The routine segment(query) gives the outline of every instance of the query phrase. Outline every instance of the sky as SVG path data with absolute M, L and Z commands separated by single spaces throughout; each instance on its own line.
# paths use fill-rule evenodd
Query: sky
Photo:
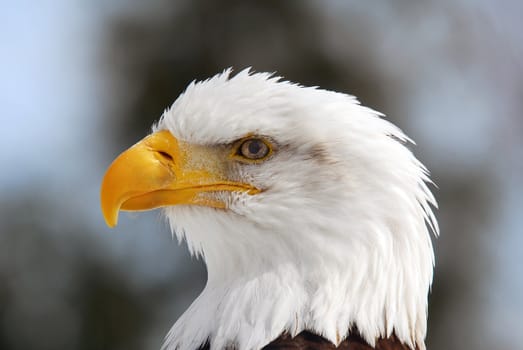
M 10 2 L 0 13 L 3 28 L 0 33 L 3 49 L 0 71 L 2 77 L 2 105 L 4 110 L 0 117 L 9 128 L 0 142 L 0 157 L 10 165 L 10 171 L 0 173 L 0 186 L 9 188 L 38 180 L 46 183 L 56 183 L 93 165 L 96 160 L 84 158 L 92 153 L 83 152 L 81 148 L 92 144 L 88 138 L 95 127 L 96 120 L 101 114 L 99 101 L 98 90 L 100 81 L 94 66 L 96 62 L 96 29 L 97 19 L 93 10 L 82 6 L 80 1 L 46 0 L 38 2 L 26 1 Z M 49 166 L 59 162 L 64 168 Z M 77 158 L 80 153 L 83 159 Z

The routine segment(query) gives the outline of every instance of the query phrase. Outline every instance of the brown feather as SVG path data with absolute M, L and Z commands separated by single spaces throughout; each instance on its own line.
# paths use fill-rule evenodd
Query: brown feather
M 407 345 L 400 342 L 394 334 L 387 338 L 381 338 L 377 340 L 375 347 L 371 347 L 357 332 L 353 332 L 336 347 L 334 344 L 322 337 L 306 331 L 305 331 L 292 338 L 289 334 L 284 334 L 261 349 L 264 350 L 412 350 Z M 199 350 L 210 350 L 209 343 L 199 348 Z M 226 350 L 234 350 L 232 348 Z

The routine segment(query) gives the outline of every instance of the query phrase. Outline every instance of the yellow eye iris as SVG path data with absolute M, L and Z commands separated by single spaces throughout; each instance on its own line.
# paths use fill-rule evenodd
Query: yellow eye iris
M 242 161 L 253 162 L 260 162 L 266 159 L 272 152 L 272 148 L 271 144 L 267 141 L 261 138 L 255 137 L 244 139 L 237 142 L 233 156 L 235 158 Z
M 258 139 L 251 139 L 243 142 L 239 148 L 240 154 L 246 158 L 254 160 L 258 160 L 265 157 L 269 153 L 269 148 L 262 140 Z

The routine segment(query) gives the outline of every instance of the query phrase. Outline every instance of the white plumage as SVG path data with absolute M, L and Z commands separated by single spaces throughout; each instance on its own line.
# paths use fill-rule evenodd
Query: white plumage
M 264 73 L 256 74 L 243 71 L 232 77 L 227 71 L 204 82 L 192 83 L 155 126 L 155 130 L 167 129 L 177 138 L 195 144 L 212 145 L 227 144 L 248 134 L 264 135 L 275 141 L 279 148 L 274 157 L 265 163 L 231 168 L 233 175 L 265 190 L 254 196 L 232 192 L 219 194 L 227 197 L 228 210 L 222 211 L 204 207 L 176 206 L 166 208 L 165 213 L 175 234 L 181 239 L 186 239 L 190 250 L 204 259 L 208 270 L 208 282 L 203 292 L 172 328 L 165 343 L 164 349 L 192 349 L 210 339 L 211 349 L 221 349 L 232 342 L 240 349 L 258 349 L 286 331 L 294 335 L 303 330 L 311 330 L 337 344 L 354 325 L 371 346 L 377 338 L 395 333 L 401 341 L 423 349 L 426 330 L 427 294 L 431 284 L 434 256 L 426 220 L 438 233 L 437 224 L 429 205 L 436 203 L 425 183 L 429 181 L 425 168 L 402 143 L 410 141 L 397 127 L 381 118 L 381 114 L 360 105 L 353 96 L 296 85 Z
M 222 349 L 232 345 L 241 350 L 260 349 L 284 333 L 295 335 L 307 329 L 338 345 L 352 331 L 357 330 L 369 345 L 394 334 L 403 344 L 423 350 L 426 331 L 427 296 L 432 279 L 434 259 L 429 227 L 437 234 L 438 228 L 430 206 L 437 204 L 426 184 L 429 180 L 426 169 L 404 145 L 411 141 L 395 126 L 382 118 L 381 114 L 363 106 L 352 96 L 291 83 L 265 73 L 254 74 L 245 69 L 233 77 L 228 70 L 208 80 L 191 84 L 153 128 L 155 133 L 130 149 L 113 163 L 102 185 L 102 208 L 108 224 L 115 225 L 119 208 L 135 210 L 165 206 L 165 215 L 179 240 L 186 240 L 191 253 L 202 257 L 207 265 L 208 282 L 201 294 L 170 330 L 164 345 L 165 350 L 196 349 L 207 342 L 212 350 Z M 264 161 L 239 161 L 235 154 L 227 156 L 236 143 L 251 134 L 270 145 L 272 152 Z M 121 185 L 122 173 L 132 173 L 124 176 L 125 184 Z M 144 167 L 151 169 L 143 176 Z

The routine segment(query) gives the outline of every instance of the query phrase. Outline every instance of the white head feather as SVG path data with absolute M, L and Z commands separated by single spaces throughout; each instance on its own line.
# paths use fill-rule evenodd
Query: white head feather
M 427 313 L 427 295 L 432 280 L 434 259 L 428 224 L 437 233 L 437 223 L 429 206 L 436 203 L 426 184 L 429 180 L 425 168 L 404 145 L 409 139 L 394 125 L 381 118 L 381 114 L 361 105 L 353 96 L 289 83 L 265 73 L 252 74 L 247 69 L 231 77 L 229 70 L 204 82 L 192 83 L 164 114 L 155 129 L 167 129 L 177 138 L 194 144 L 217 145 L 231 142 L 249 134 L 265 135 L 278 144 L 278 150 L 270 160 L 259 164 L 238 166 L 231 170 L 231 175 L 262 189 L 261 194 L 219 193 L 228 204 L 227 210 L 190 206 L 167 207 L 165 212 L 174 233 L 181 239 L 186 239 L 191 253 L 201 255 L 207 264 L 208 280 L 205 289 L 172 328 L 163 349 L 194 349 L 208 340 L 212 349 L 221 349 L 231 344 L 240 349 L 259 349 L 284 332 L 294 335 L 306 329 L 319 334 L 337 344 L 352 330 L 357 329 L 368 343 L 373 344 L 376 339 L 394 334 L 406 344 L 424 349 Z

